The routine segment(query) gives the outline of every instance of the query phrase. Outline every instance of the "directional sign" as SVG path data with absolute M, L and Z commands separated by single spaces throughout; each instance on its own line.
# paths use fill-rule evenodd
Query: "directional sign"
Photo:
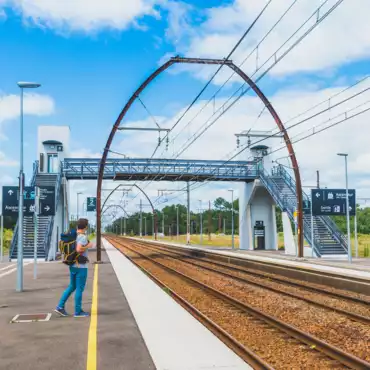
M 16 186 L 4 186 L 2 191 L 3 193 L 2 212 L 3 216 L 18 217 L 19 192 L 19 188 Z M 23 210 L 24 216 L 32 216 L 35 210 L 35 189 L 32 187 L 25 187 L 23 195 Z
M 95 212 L 96 210 L 96 197 L 87 197 L 87 212 Z
M 39 188 L 39 215 L 44 216 L 54 216 L 55 214 L 55 187 L 51 186 L 44 186 Z
M 314 216 L 327 215 L 346 215 L 346 189 L 311 189 L 312 205 L 312 211 Z M 356 213 L 356 197 L 355 190 L 349 188 L 348 192 L 349 200 L 349 214 L 353 217 Z

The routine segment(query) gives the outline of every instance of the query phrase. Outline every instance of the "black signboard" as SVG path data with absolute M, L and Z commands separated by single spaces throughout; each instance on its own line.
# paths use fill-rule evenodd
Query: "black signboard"
M 87 197 L 87 212 L 95 212 L 96 210 L 96 197 Z
M 55 187 L 51 186 L 44 186 L 39 188 L 39 215 L 42 216 L 54 216 L 55 214 Z
M 318 216 L 327 215 L 331 216 L 340 215 L 346 215 L 346 189 L 311 189 L 312 205 L 312 211 L 314 216 Z M 356 213 L 356 197 L 355 190 L 349 188 L 348 192 L 349 198 L 349 214 L 353 217 Z
M 3 216 L 17 217 L 18 215 L 19 190 L 19 187 L 15 186 L 4 186 L 2 192 L 3 197 L 2 208 L 2 212 Z M 33 187 L 25 187 L 23 195 L 23 212 L 24 216 L 32 216 L 35 210 L 35 191 Z

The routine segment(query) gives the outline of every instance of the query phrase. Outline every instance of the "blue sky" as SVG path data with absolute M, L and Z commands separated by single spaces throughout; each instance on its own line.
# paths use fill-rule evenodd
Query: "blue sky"
M 43 84 L 32 99 L 29 114 L 25 117 L 26 157 L 26 171 L 29 175 L 36 156 L 36 134 L 38 124 L 69 125 L 72 131 L 72 151 L 92 156 L 101 153 L 111 126 L 130 95 L 146 77 L 171 55 L 224 58 L 260 10 L 263 3 L 240 0 L 219 1 L 211 0 L 166 1 L 162 0 L 133 0 L 127 3 L 117 0 L 94 1 L 76 0 L 73 7 L 56 0 L 42 1 L 0 0 L 0 186 L 16 180 L 18 170 L 19 146 L 18 112 L 14 105 L 15 95 L 19 93 L 16 82 L 20 80 L 34 80 Z M 367 74 L 370 54 L 369 25 L 366 16 L 370 8 L 366 0 L 345 0 L 343 4 L 260 82 L 260 86 L 276 105 L 283 120 L 293 116 L 337 92 Z M 361 120 L 335 129 L 335 140 L 331 140 L 332 134 L 305 141 L 297 146 L 298 158 L 301 163 L 304 181 L 311 182 L 317 169 L 323 171 L 323 179 L 330 185 L 338 185 L 341 180 L 341 173 L 335 153 L 338 148 L 351 153 L 350 168 L 353 172 L 354 185 L 366 192 L 369 183 L 365 175 L 370 172 L 370 158 L 362 137 L 353 133 L 370 132 Z M 143 101 L 165 127 L 170 127 L 174 119 L 199 91 L 214 69 L 177 67 L 160 77 L 142 96 Z M 249 128 L 256 118 L 261 107 L 253 96 L 248 96 L 219 123 L 209 130 L 185 156 L 196 158 L 221 158 L 236 147 L 233 133 Z M 308 0 L 298 0 L 296 5 L 259 51 L 260 64 L 304 21 L 321 2 Z M 232 58 L 240 63 L 291 2 L 273 0 L 270 7 Z M 157 137 L 152 134 L 137 136 L 128 133 L 117 137 L 114 143 L 115 150 L 134 156 L 147 156 L 155 148 Z M 151 125 L 150 118 L 140 105 L 136 104 L 127 116 L 126 123 Z M 174 152 L 203 124 L 201 119 L 182 132 L 165 157 Z M 241 83 L 234 80 L 216 97 L 218 107 Z M 202 99 L 209 97 L 227 77 L 229 72 L 221 72 Z M 251 74 L 256 69 L 256 54 L 242 67 Z M 264 129 L 273 129 L 273 124 L 270 118 L 263 114 L 260 127 Z M 216 197 L 220 187 L 213 187 L 206 191 Z M 307 123 L 306 129 L 320 123 L 323 119 Z M 323 12 L 337 1 L 330 0 Z M 312 143 L 318 146 L 317 152 L 312 151 Z M 348 143 L 349 133 L 353 139 Z M 84 185 L 92 192 L 90 185 Z

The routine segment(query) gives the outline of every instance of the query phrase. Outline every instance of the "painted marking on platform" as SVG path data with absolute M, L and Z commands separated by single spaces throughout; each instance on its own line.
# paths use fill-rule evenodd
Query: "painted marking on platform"
M 3 271 L 16 266 L 16 264 L 12 263 L 14 264 L 10 264 L 5 267 L 1 268 L 0 267 L 0 271 Z
M 0 274 L 0 278 L 1 278 L 8 275 L 17 270 L 17 269 L 16 265 L 13 265 L 11 266 L 13 267 L 15 266 L 15 268 L 11 269 L 9 269 L 6 271 Z M 24 263 L 23 267 L 24 265 L 24 267 L 30 264 L 31 262 L 27 263 Z
M 94 272 L 93 289 L 92 298 L 91 315 L 89 332 L 88 337 L 88 343 L 87 364 L 87 370 L 97 370 L 97 326 L 98 304 L 98 269 L 99 265 L 95 264 Z

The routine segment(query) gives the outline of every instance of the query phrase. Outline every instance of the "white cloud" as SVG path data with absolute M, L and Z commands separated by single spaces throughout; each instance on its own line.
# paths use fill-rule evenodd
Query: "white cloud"
M 0 151 L 0 167 L 15 167 L 19 165 L 19 162 L 8 158 L 6 156 L 3 152 Z
M 25 93 L 24 98 L 24 114 L 34 115 L 39 116 L 47 116 L 53 114 L 55 110 L 55 104 L 53 99 L 49 96 L 45 95 Z M 7 95 L 3 94 L 5 95 L 0 95 L 0 123 L 6 120 L 10 120 L 19 117 L 20 111 L 20 99 L 18 95 Z
M 25 93 L 24 98 L 24 114 L 26 115 L 47 116 L 53 114 L 55 111 L 55 104 L 53 98 L 47 95 L 36 94 L 32 93 Z M 7 138 L 3 131 L 4 122 L 12 120 L 18 118 L 20 113 L 20 97 L 17 95 L 8 95 L 0 93 L 0 141 L 7 140 Z
M 270 72 L 275 76 L 291 74 L 297 72 L 311 72 L 327 70 L 358 60 L 370 57 L 370 40 L 367 36 L 370 31 L 370 26 L 367 15 L 370 10 L 370 3 L 366 0 L 353 0 L 344 2 Z M 216 7 L 208 10 L 206 20 L 197 27 L 188 32 L 188 27 L 183 27 L 182 43 L 175 43 L 177 52 L 187 56 L 200 57 L 222 58 L 226 56 L 261 9 L 263 4 L 246 0 L 235 0 L 231 5 Z M 322 2 L 321 0 L 302 0 L 297 3 L 283 20 L 261 45 L 258 50 L 258 65 L 267 60 L 312 13 Z M 284 0 L 274 0 L 265 13 L 244 41 L 232 58 L 237 63 L 241 62 L 252 50 L 288 7 L 291 3 Z M 276 55 L 279 56 L 291 45 L 317 20 L 314 16 L 311 21 Z M 243 67 L 248 73 L 253 73 L 256 68 L 257 56 L 255 52 Z M 176 40 L 181 39 L 177 31 L 176 22 L 170 22 L 167 35 L 176 34 Z M 337 0 L 329 0 L 327 4 L 322 8 L 320 14 L 324 14 Z M 201 70 L 195 75 L 199 78 L 207 79 L 210 74 Z M 219 78 L 215 81 L 220 83 L 224 78 Z
M 137 22 L 144 16 L 160 17 L 155 6 L 163 0 L 107 0 L 103 1 L 99 0 L 67 0 L 63 1 L 57 0 L 7 0 L 6 4 L 18 10 L 23 16 L 24 20 L 41 27 L 56 29 L 59 31 L 75 31 L 94 32 L 105 28 L 117 30 L 123 30 L 133 25 L 137 27 L 143 27 Z

